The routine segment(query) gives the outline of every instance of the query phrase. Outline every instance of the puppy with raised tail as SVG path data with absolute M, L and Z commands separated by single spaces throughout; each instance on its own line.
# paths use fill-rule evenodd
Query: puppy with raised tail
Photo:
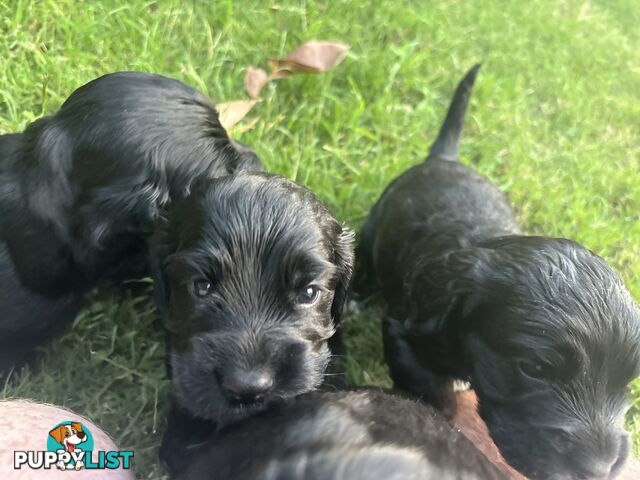
M 458 145 L 468 100 L 479 66 L 473 67 L 459 84 L 440 132 L 426 160 L 394 180 L 374 206 L 364 226 L 359 250 L 362 263 L 358 283 L 379 287 L 389 307 L 384 326 L 385 355 L 396 387 L 412 392 L 447 412 L 453 412 L 452 379 L 468 380 L 477 393 L 480 413 L 506 460 L 529 478 L 551 480 L 613 480 L 629 454 L 630 440 L 622 425 L 627 406 L 626 387 L 640 370 L 640 311 L 619 277 L 604 260 L 573 240 L 522 235 L 511 207 L 502 193 L 483 177 L 458 161 Z

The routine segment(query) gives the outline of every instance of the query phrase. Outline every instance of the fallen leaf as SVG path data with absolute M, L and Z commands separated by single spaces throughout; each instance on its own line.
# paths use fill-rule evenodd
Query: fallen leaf
M 295 72 L 291 70 L 282 68 L 283 69 L 276 70 L 271 73 L 268 78 L 268 81 L 274 80 L 278 80 L 289 77 L 290 76 L 295 74 L 297 72 Z
M 250 66 L 246 69 L 244 80 L 245 89 L 250 98 L 257 99 L 262 89 L 270 80 L 267 75 L 267 74 L 263 69 Z
M 492 440 L 487 427 L 477 411 L 477 397 L 472 390 L 456 393 L 456 411 L 454 417 L 454 423 L 467 438 L 480 450 L 484 453 L 486 457 L 504 473 L 506 474 L 509 480 L 528 480 L 511 467 L 502 456 L 500 451 Z
M 242 120 L 257 103 L 256 98 L 251 100 L 238 100 L 217 104 L 217 108 L 219 113 L 219 121 L 226 130 L 230 129 Z
M 261 68 L 249 66 L 245 71 L 244 84 L 247 93 L 251 100 L 239 100 L 221 103 L 217 105 L 220 122 L 225 129 L 230 130 L 236 125 L 248 114 L 258 101 L 260 93 L 268 82 L 285 78 L 291 75 L 302 72 L 319 73 L 332 69 L 342 61 L 350 47 L 341 43 L 318 41 L 311 41 L 302 44 L 287 56 L 281 59 L 268 59 L 271 70 L 269 75 Z M 249 129 L 255 125 L 256 119 L 245 127 Z
M 238 134 L 239 133 L 244 133 L 253 129 L 259 120 L 259 117 L 255 117 L 250 120 L 234 128 L 233 129 L 234 133 Z
M 344 44 L 332 42 L 316 41 L 311 41 L 302 44 L 287 56 L 281 59 L 269 59 L 269 64 L 274 76 L 284 70 L 292 73 L 303 72 L 318 73 L 330 70 L 340 63 L 345 57 L 347 52 L 350 47 Z M 288 75 L 281 74 L 281 79 Z

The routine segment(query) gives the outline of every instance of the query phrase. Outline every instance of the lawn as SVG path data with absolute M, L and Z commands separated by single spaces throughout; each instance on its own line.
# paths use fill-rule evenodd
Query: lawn
M 267 57 L 285 54 L 307 39 L 333 39 L 352 45 L 349 55 L 334 71 L 320 75 L 305 75 L 270 84 L 247 120 L 258 119 L 252 128 L 234 135 L 255 148 L 270 171 L 281 173 L 315 190 L 348 225 L 358 228 L 375 199 L 391 179 L 423 158 L 436 132 L 456 82 L 473 63 L 483 62 L 469 110 L 461 157 L 508 192 L 526 232 L 577 239 L 608 260 L 622 275 L 635 297 L 640 299 L 640 48 L 640 7 L 636 0 L 549 1 L 453 0 L 434 2 L 361 0 L 357 1 L 142 1 L 0 0 L 0 133 L 20 130 L 36 118 L 55 111 L 75 88 L 104 73 L 120 70 L 152 71 L 180 79 L 220 101 L 243 98 L 243 76 L 246 65 L 265 65 Z M 136 450 L 136 474 L 141 478 L 159 478 L 156 453 L 162 430 L 167 388 L 164 372 L 162 336 L 154 324 L 154 311 L 148 296 L 139 291 L 124 298 L 100 294 L 77 320 L 72 331 L 48 347 L 38 367 L 15 375 L 0 397 L 25 397 L 63 405 L 91 418 L 110 433 L 122 448 Z M 348 316 L 344 325 L 350 349 L 347 365 L 349 376 L 358 383 L 388 385 L 379 338 L 380 307 L 372 306 L 359 314 Z M 627 425 L 634 434 L 636 455 L 640 452 L 640 381 L 632 387 L 633 406 Z

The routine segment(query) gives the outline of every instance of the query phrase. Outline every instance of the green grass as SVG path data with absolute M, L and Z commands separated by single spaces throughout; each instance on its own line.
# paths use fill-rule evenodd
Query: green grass
M 509 193 L 527 232 L 574 238 L 606 258 L 619 270 L 636 298 L 640 298 L 640 122 L 640 64 L 639 35 L 640 8 L 635 0 L 548 1 L 454 0 L 430 2 L 403 0 L 241 2 L 237 1 L 151 1 L 103 2 L 0 0 L 0 132 L 18 131 L 43 114 L 52 113 L 75 88 L 104 73 L 119 70 L 143 70 L 165 74 L 195 86 L 217 100 L 243 98 L 242 74 L 246 65 L 264 65 L 267 57 L 286 53 L 303 41 L 316 38 L 339 40 L 353 45 L 349 56 L 333 73 L 296 77 L 266 87 L 263 100 L 248 117 L 259 118 L 254 128 L 238 137 L 255 148 L 271 171 L 281 173 L 314 189 L 347 224 L 357 228 L 388 181 L 422 159 L 437 130 L 456 82 L 468 67 L 480 60 L 484 62 L 472 99 L 462 150 L 463 158 Z M 4 391 L 4 397 L 26 397 L 64 405 L 86 415 L 110 432 L 122 448 L 135 448 L 138 477 L 157 478 L 156 455 L 166 404 L 162 341 L 148 296 L 137 298 L 98 298 L 77 320 L 72 331 L 47 349 L 39 368 L 17 375 Z M 359 383 L 388 384 L 379 341 L 380 309 L 374 307 L 345 321 L 350 349 L 348 372 Z M 636 455 L 640 450 L 640 384 L 632 385 L 633 406 L 627 425 L 634 434 Z

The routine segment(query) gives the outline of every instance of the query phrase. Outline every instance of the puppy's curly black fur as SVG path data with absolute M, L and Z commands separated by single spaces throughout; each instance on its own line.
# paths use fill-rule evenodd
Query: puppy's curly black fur
M 213 434 L 208 442 L 196 448 L 191 466 L 182 478 L 186 480 L 225 479 L 264 480 L 388 480 L 465 479 L 489 480 L 505 478 L 459 431 L 448 424 L 445 418 L 432 408 L 395 395 L 369 389 L 349 392 L 315 392 L 301 396 L 277 407 Z
M 174 200 L 186 196 L 198 180 L 213 178 L 243 169 L 262 169 L 261 163 L 253 152 L 229 139 L 211 102 L 199 92 L 177 81 L 151 74 L 123 72 L 103 76 L 76 90 L 55 115 L 37 120 L 22 133 L 0 136 L 0 325 L 0 368 L 9 366 L 46 338 L 62 330 L 80 308 L 84 294 L 99 283 L 139 277 L 147 274 L 146 238 L 150 235 L 161 212 Z
M 168 333 L 169 364 L 176 407 L 172 412 L 162 452 L 163 459 L 171 471 L 176 472 L 186 457 L 185 445 L 200 436 L 207 423 L 212 427 L 240 419 L 263 409 L 269 404 L 313 390 L 323 382 L 332 351 L 336 352 L 338 341 L 336 333 L 353 269 L 353 236 L 308 189 L 275 174 L 243 173 L 215 179 L 185 199 L 175 202 L 168 214 L 165 226 L 154 235 L 151 252 L 157 301 Z
M 452 378 L 469 380 L 479 397 L 480 412 L 501 452 L 513 466 L 532 479 L 613 479 L 629 454 L 629 439 L 622 426 L 626 406 L 626 385 L 638 374 L 640 362 L 640 311 L 617 274 L 601 258 L 572 240 L 522 235 L 510 206 L 503 194 L 486 179 L 458 162 L 458 143 L 468 100 L 479 66 L 474 67 L 458 86 L 442 129 L 426 161 L 395 179 L 377 202 L 365 224 L 359 249 L 362 266 L 358 275 L 358 285 L 377 283 L 390 308 L 384 324 L 385 353 L 394 383 L 445 410 L 453 409 Z

